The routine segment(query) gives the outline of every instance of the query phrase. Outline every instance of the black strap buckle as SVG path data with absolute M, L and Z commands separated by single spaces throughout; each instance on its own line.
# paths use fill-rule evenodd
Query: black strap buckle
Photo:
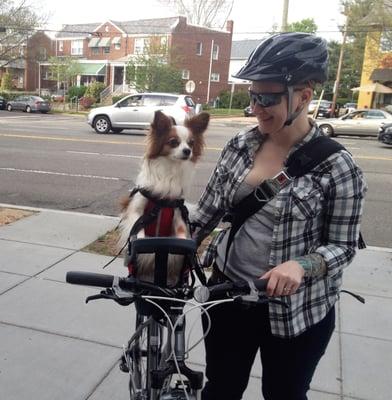
M 286 172 L 282 170 L 276 175 L 272 178 L 266 180 L 254 189 L 254 195 L 256 199 L 260 202 L 267 202 L 271 200 L 285 185 L 293 179 Z

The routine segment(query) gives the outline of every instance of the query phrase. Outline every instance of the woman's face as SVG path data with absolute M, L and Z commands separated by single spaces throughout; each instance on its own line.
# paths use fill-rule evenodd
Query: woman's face
M 273 134 L 283 128 L 288 115 L 287 102 L 288 102 L 286 88 L 283 84 L 263 81 L 254 81 L 251 85 L 250 90 L 251 94 L 264 94 L 281 93 L 281 96 L 278 96 L 277 101 L 280 98 L 279 104 L 266 107 L 262 107 L 258 102 L 251 101 L 251 105 L 256 116 L 261 132 L 269 134 Z M 294 93 L 293 108 L 295 111 L 297 104 L 296 97 Z

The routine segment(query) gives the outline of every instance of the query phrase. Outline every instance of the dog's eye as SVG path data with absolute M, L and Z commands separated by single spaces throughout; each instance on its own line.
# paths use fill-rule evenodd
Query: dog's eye
M 194 143 L 194 139 L 189 139 L 187 142 L 187 144 L 191 147 L 193 147 Z
M 166 143 L 173 148 L 178 147 L 180 143 L 178 139 L 174 138 L 171 139 Z

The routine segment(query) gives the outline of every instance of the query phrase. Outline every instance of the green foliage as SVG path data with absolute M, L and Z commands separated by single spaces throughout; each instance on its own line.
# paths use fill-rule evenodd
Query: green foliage
M 84 96 L 87 89 L 87 87 L 85 86 L 71 86 L 68 90 L 68 97 L 71 98 L 75 97 L 76 95 L 79 99 L 80 98 Z
M 241 90 L 242 91 L 235 92 L 233 95 L 232 103 L 231 108 L 236 109 L 242 109 L 248 106 L 249 104 L 249 96 L 247 91 Z M 224 91 L 222 91 L 219 95 L 219 107 L 224 108 L 229 108 L 230 104 L 230 100 L 231 92 L 228 90 Z
M 85 90 L 85 95 L 86 97 L 90 97 L 95 99 L 95 102 L 99 102 L 100 100 L 100 94 L 105 88 L 106 87 L 104 83 L 96 81 L 96 82 L 91 83 L 87 88 L 86 92 Z
M 38 96 L 39 94 L 35 92 L 14 91 L 10 92 L 10 91 L 6 91 L 4 92 L 0 92 L 0 96 L 4 97 L 7 101 L 10 100 L 14 100 L 16 97 L 24 95 L 31 95 Z
M 12 78 L 11 74 L 9 72 L 5 72 L 7 73 L 3 74 L 1 81 L 1 90 L 12 90 L 13 87 Z
M 299 21 L 294 22 L 290 24 L 288 24 L 287 29 L 288 32 L 297 32 L 314 33 L 316 32 L 318 28 L 313 18 L 307 18 Z
M 167 46 L 159 44 L 154 38 L 150 38 L 150 43 L 144 49 L 144 53 L 138 55 L 128 62 L 126 77 L 127 81 L 139 92 L 148 91 L 180 93 L 184 90 L 184 85 L 180 71 L 174 65 L 168 63 L 168 55 Z
M 60 57 L 53 57 L 55 56 L 49 58 L 49 72 L 53 80 L 63 84 L 65 89 L 69 87 L 70 84 L 75 84 L 77 75 L 79 75 L 81 71 L 81 65 L 75 59 L 70 56 Z

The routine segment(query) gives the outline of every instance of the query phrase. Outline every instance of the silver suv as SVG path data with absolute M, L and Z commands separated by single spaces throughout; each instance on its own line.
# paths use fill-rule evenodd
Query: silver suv
M 192 117 L 195 113 L 195 104 L 190 96 L 186 95 L 177 95 L 166 93 L 139 93 L 125 97 L 113 105 L 109 106 L 96 108 L 90 111 L 87 122 L 94 128 L 97 133 L 105 134 L 110 132 L 119 133 L 126 129 L 148 129 L 153 119 L 156 110 L 160 110 L 172 118 L 174 124 L 182 125 L 187 118 Z

